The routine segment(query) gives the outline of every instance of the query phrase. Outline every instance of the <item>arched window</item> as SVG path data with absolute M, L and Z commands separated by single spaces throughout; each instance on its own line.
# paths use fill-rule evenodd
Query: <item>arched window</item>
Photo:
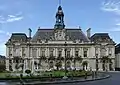
M 67 61 L 66 66 L 68 68 L 72 67 L 71 66 L 71 65 L 70 61 Z
M 49 63 L 49 67 L 50 69 L 54 67 L 54 65 L 53 61 L 50 61 Z

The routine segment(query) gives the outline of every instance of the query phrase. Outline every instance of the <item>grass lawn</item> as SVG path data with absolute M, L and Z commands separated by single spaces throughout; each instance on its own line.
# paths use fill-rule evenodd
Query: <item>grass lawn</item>
M 0 78 L 6 78 L 6 75 L 10 74 L 8 73 L 0 73 Z
M 65 75 L 65 71 L 61 70 L 63 71 L 52 71 L 40 72 L 42 73 L 41 76 L 38 76 L 41 77 L 49 77 L 47 78 L 51 77 L 52 74 L 52 77 L 63 77 Z M 10 72 L 1 72 L 0 75 L 0 79 L 3 79 L 1 78 L 6 79 L 4 78 L 10 79 L 19 78 L 19 76 L 13 75 L 17 73 L 16 72 L 12 72 L 13 76 L 12 74 L 12 77 Z M 67 71 L 66 75 L 70 77 L 71 76 L 72 78 L 72 76 L 76 77 L 80 76 L 78 77 L 83 76 L 85 75 L 85 71 Z M 22 78 L 38 78 L 38 77 L 37 75 L 36 77 L 33 73 L 33 76 L 25 76 Z M 87 74 L 90 75 L 91 74 L 88 70 Z M 39 73 L 38 72 L 38 74 L 39 74 Z

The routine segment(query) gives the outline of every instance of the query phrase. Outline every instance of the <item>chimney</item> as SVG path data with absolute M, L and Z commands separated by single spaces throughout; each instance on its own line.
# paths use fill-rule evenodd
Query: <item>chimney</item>
M 28 31 L 29 29 L 29 38 L 31 38 L 31 33 L 32 31 L 29 27 Z
M 90 38 L 91 36 L 91 28 L 88 28 L 86 32 L 87 32 L 87 37 Z

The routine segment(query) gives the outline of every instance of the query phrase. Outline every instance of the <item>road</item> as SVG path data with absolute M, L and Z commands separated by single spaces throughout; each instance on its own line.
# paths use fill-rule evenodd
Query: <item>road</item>
M 58 84 L 51 84 L 54 85 L 120 85 L 120 72 L 112 72 L 110 73 L 111 72 L 107 73 L 112 76 L 111 77 L 106 79 L 93 81 L 83 82 L 72 83 Z M 13 85 L 13 84 L 2 82 L 0 82 L 0 85 Z M 14 83 L 14 85 L 15 85 L 15 84 Z
M 107 73 L 111 75 L 111 77 L 107 79 L 100 80 L 94 81 L 82 82 L 74 83 L 60 84 L 53 84 L 56 85 L 120 85 L 120 72 L 109 72 L 111 73 Z

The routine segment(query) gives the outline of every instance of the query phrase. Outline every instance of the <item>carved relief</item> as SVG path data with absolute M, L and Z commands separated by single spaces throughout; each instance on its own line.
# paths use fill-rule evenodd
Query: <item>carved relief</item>
M 65 34 L 63 30 L 57 30 L 55 33 L 55 39 L 58 40 L 65 40 Z

